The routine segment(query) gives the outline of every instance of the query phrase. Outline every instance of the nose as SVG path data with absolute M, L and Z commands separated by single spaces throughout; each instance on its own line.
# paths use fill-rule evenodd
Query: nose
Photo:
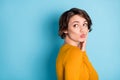
M 80 27 L 80 32 L 84 32 L 85 30 L 85 28 L 84 27 Z

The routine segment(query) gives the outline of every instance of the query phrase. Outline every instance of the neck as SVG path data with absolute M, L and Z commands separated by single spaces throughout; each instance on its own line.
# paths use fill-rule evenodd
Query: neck
M 80 45 L 80 43 L 71 39 L 67 36 L 66 36 L 64 40 L 64 44 L 65 43 L 75 46 L 79 47 Z

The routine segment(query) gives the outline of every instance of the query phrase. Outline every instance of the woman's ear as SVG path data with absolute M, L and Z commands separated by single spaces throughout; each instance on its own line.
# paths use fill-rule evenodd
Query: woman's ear
M 62 32 L 66 33 L 64 34 L 67 34 L 69 32 L 66 30 Z

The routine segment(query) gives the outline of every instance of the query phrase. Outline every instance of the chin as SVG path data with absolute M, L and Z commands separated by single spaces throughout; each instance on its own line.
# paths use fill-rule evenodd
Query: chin
M 84 39 L 80 40 L 78 41 L 80 42 L 84 42 L 86 40 Z
M 80 43 L 81 43 L 85 41 L 80 41 Z

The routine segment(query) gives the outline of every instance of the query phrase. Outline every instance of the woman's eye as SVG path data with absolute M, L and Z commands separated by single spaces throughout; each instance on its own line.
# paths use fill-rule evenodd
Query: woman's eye
M 86 23 L 83 24 L 84 27 L 88 27 L 88 24 Z
M 78 26 L 78 24 L 74 24 L 73 27 L 77 28 Z

